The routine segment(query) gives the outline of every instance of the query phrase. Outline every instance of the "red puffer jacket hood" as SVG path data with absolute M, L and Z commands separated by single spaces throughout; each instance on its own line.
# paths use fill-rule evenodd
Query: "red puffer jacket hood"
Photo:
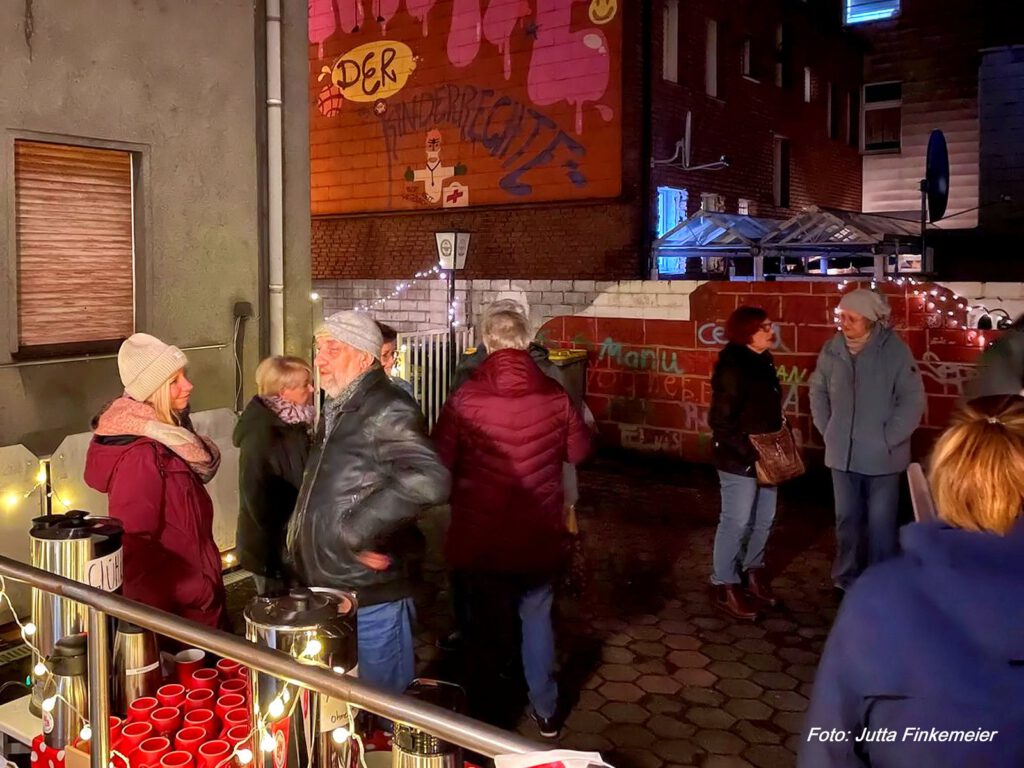
M 452 568 L 520 573 L 555 571 L 562 565 L 568 544 L 563 505 L 562 462 L 577 463 L 587 457 L 591 444 L 589 432 L 565 390 L 542 373 L 526 351 L 504 350 L 492 353 L 446 403 L 434 432 L 439 454 L 454 475 L 451 498 L 452 520 L 448 533 L 447 554 Z

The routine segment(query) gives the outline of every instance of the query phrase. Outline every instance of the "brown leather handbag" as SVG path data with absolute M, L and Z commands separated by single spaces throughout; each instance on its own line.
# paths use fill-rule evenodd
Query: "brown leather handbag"
M 775 486 L 805 474 L 805 466 L 788 423 L 784 416 L 782 428 L 774 432 L 750 435 L 749 438 L 759 457 L 755 465 L 758 482 L 761 486 Z

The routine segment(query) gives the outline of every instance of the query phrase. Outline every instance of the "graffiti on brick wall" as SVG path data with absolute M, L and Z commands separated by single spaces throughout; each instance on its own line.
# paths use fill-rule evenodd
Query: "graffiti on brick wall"
M 312 200 L 314 214 L 462 206 L 514 202 L 616 197 L 621 189 L 622 20 L 615 0 L 309 0 Z M 442 135 L 446 160 L 423 160 L 424 135 Z M 453 159 L 469 158 L 466 177 L 455 180 Z
M 656 452 L 678 452 L 682 446 L 682 436 L 680 432 L 673 430 L 654 430 L 638 425 L 622 425 L 620 429 L 620 438 L 623 447 L 633 450 Z
M 942 362 L 936 353 L 930 350 L 924 354 L 919 362 L 919 369 L 923 378 L 931 380 L 940 386 L 944 394 L 960 396 L 964 394 L 966 384 L 976 375 L 976 366 L 972 364 Z
M 697 337 L 698 343 L 704 346 L 723 346 L 728 343 L 725 326 L 716 322 L 708 322 L 699 326 L 697 330 Z M 772 351 L 785 352 L 791 351 L 783 341 L 780 323 L 773 323 L 773 329 L 775 337 L 772 347 Z
M 788 367 L 780 364 L 777 369 L 777 375 L 780 382 L 783 386 L 783 410 L 794 410 L 798 404 L 798 388 L 802 386 L 808 386 L 810 373 L 806 368 L 802 369 L 795 366 Z
M 611 337 L 607 337 L 603 342 L 599 350 L 597 358 L 598 362 L 607 360 L 614 361 L 617 365 L 631 370 L 678 374 L 682 372 L 678 362 L 677 353 L 646 348 L 624 350 L 622 345 Z
M 421 93 L 409 99 L 396 99 L 377 116 L 383 134 L 389 164 L 398 161 L 401 141 L 408 135 L 442 135 L 437 126 L 448 129 L 449 143 L 482 148 L 489 158 L 501 161 L 502 173 L 497 182 L 500 188 L 514 197 L 530 196 L 534 190 L 531 181 L 539 179 L 539 172 L 554 169 L 574 186 L 583 187 L 589 182 L 582 168 L 588 151 L 585 143 L 567 133 L 543 113 L 506 95 L 498 94 L 494 89 L 448 84 Z

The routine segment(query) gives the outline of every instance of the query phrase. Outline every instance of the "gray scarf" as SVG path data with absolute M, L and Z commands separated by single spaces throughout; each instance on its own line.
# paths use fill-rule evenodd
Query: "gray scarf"
M 380 366 L 374 365 L 347 385 L 336 397 L 328 397 L 325 402 L 323 412 L 325 429 L 324 434 L 325 442 L 335 426 L 344 406 L 352 396 L 362 380 L 370 373 Z

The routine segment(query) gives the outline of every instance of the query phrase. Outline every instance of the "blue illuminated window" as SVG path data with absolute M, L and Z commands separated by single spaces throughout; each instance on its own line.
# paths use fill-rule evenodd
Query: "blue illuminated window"
M 686 211 L 688 192 L 684 189 L 663 186 L 657 188 L 658 200 L 657 210 L 658 220 L 656 232 L 660 238 L 686 218 Z
M 900 0 L 844 0 L 845 6 L 845 24 L 856 24 L 889 19 L 897 15 L 900 10 Z

